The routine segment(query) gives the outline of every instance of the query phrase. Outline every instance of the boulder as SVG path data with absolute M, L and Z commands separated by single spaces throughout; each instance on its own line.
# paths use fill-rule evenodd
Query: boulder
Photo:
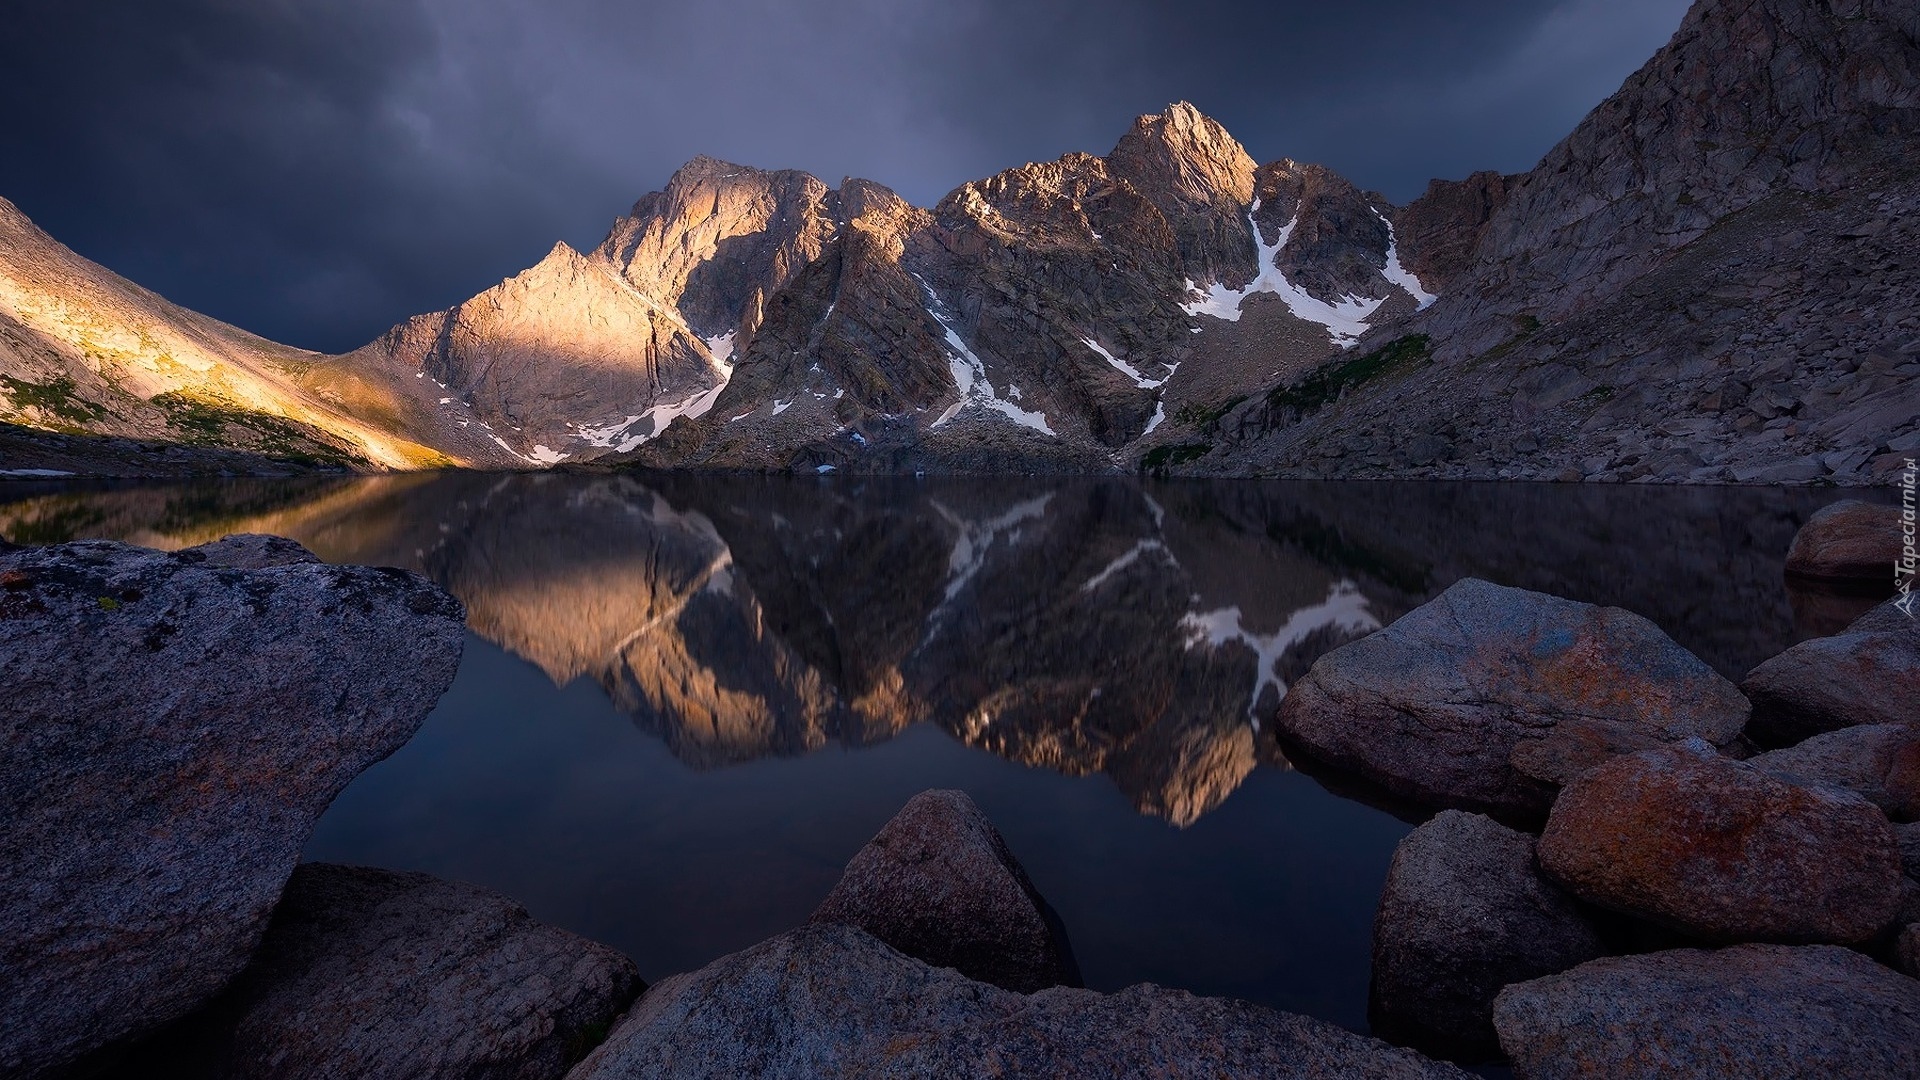
M 1902 929 L 1896 939 L 1893 952 L 1894 964 L 1902 971 L 1911 976 L 1920 976 L 1920 922 L 1909 924 Z
M 82 542 L 0 555 L 0 686 L 6 687 L 0 727 L 0 970 L 5 972 L 7 1023 L 0 1027 L 0 1075 L 36 1078 L 95 1050 L 178 1018 L 217 993 L 247 963 L 317 817 L 350 780 L 410 738 L 454 676 L 463 645 L 462 607 L 425 579 L 403 571 L 288 561 L 254 571 L 221 566 L 238 545 L 168 554 L 107 542 Z
M 1736 738 L 1747 720 L 1747 703 L 1734 686 L 1639 615 L 1466 578 L 1381 631 L 1323 655 L 1283 699 L 1277 721 L 1284 735 L 1314 757 L 1364 776 L 1401 798 L 1534 820 L 1545 813 L 1561 783 L 1611 756 L 1697 735 L 1719 746 Z
M 615 950 L 534 921 L 520 905 L 489 890 L 419 874 L 308 863 L 295 869 L 254 960 L 212 1006 L 130 1055 L 123 1075 L 150 1075 L 170 1069 L 229 1080 L 361 1077 L 556 1080 L 587 1054 L 644 987 L 632 962 Z
M 764 1080 L 837 1078 L 1028 1076 L 1056 1078 L 1150 1076 L 1172 1080 L 1191 1077 L 1465 1078 L 1463 1071 L 1317 1020 L 1145 984 L 1112 994 L 1057 987 L 1022 996 L 904 956 L 861 930 L 837 924 L 811 924 L 654 986 L 569 1080 L 670 1080 L 681 1077 L 755 1077 Z
M 1408 835 L 1395 850 L 1374 924 L 1372 967 L 1372 1002 L 1375 1033 L 1456 1059 L 1486 1060 L 1499 1054 L 1492 1022 L 1492 1002 L 1505 985 L 1561 971 L 1604 954 L 1601 942 L 1570 896 L 1541 876 L 1535 864 L 1535 838 L 1478 815 L 1446 810 Z
M 1876 587 L 1883 597 L 1892 586 L 1894 564 L 1901 558 L 1901 513 L 1897 507 L 1848 499 L 1832 503 L 1813 514 L 1795 535 L 1785 563 L 1786 575 L 1817 581 Z
M 1895 825 L 1894 829 L 1904 871 L 1909 878 L 1920 880 L 1920 823 Z
M 1851 950 L 1830 946 L 1749 945 L 1713 951 L 1686 949 L 1596 960 L 1563 973 L 1508 986 L 1495 1002 L 1495 1024 L 1519 1080 L 1685 1080 L 1747 1076 L 1772 1080 L 1831 1080 L 1838 1077 L 1883 1078 L 1920 1076 L 1920 984 Z
M 1750 759 L 1753 766 L 1796 783 L 1824 784 L 1852 791 L 1881 808 L 1890 818 L 1906 821 L 1920 815 L 1920 728 L 1903 724 L 1882 724 L 1850 727 L 1812 737 L 1798 745 L 1762 754 Z
M 266 569 L 279 566 L 321 563 L 321 559 L 296 541 L 283 537 L 259 534 L 235 534 L 189 549 L 204 558 L 205 565 L 247 570 Z
M 1081 985 L 1063 925 L 1029 880 L 993 825 L 964 791 L 931 789 L 912 798 L 849 863 L 842 877 L 812 916 L 811 922 L 856 926 L 903 953 L 938 967 L 952 967 L 970 978 L 1024 993 L 1056 985 Z
M 1819 734 L 1853 726 L 1892 723 L 1915 723 L 1920 714 L 1920 619 L 1910 616 L 1890 601 L 1871 610 L 1838 635 L 1803 641 L 1752 669 L 1740 686 L 1754 706 L 1748 735 L 1762 746 L 1791 746 Z
M 1891 921 L 1901 905 L 1901 858 L 1892 828 L 1879 810 L 1854 794 L 1832 788 L 1791 784 L 1749 764 L 1722 757 L 1701 742 L 1639 752 L 1604 764 L 1570 783 L 1555 804 L 1539 845 L 1539 861 L 1546 873 L 1579 898 L 1709 941 L 1864 942 Z

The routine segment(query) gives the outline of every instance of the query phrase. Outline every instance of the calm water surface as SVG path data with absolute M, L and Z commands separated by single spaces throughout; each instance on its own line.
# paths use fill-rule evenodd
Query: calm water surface
M 1390 853 L 1411 824 L 1292 769 L 1266 722 L 1284 689 L 1322 653 L 1395 619 L 1464 575 L 1637 610 L 1731 677 L 1802 637 L 1843 626 L 1860 602 L 1787 592 L 1780 562 L 1795 528 L 1834 494 L 1810 491 L 1499 485 L 1187 483 L 1013 479 L 889 481 L 527 474 L 446 474 L 98 488 L 0 484 L 0 535 L 28 544 L 98 536 L 174 548 L 241 531 L 291 535 L 330 561 L 406 566 L 439 581 L 468 605 L 470 636 L 457 680 L 412 743 L 356 780 L 318 824 L 309 858 L 425 871 L 501 889 L 545 920 L 626 950 L 650 980 L 695 967 L 802 922 L 853 853 L 916 791 L 964 788 L 985 808 L 1068 928 L 1088 985 L 1108 990 L 1144 980 L 1259 1001 L 1365 1030 L 1370 922 Z

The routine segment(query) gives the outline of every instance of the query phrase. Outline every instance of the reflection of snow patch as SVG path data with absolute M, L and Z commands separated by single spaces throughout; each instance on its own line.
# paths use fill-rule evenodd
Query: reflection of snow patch
M 1143 555 L 1151 551 L 1160 551 L 1171 561 L 1173 557 L 1161 541 L 1153 539 L 1144 539 L 1137 542 L 1134 546 L 1110 563 L 1081 586 L 1081 592 L 1092 592 L 1111 577 L 1134 563 Z
M 1181 620 L 1181 628 L 1187 632 L 1189 649 L 1203 644 L 1216 648 L 1235 640 L 1254 652 L 1256 659 L 1256 677 L 1248 712 L 1256 712 L 1264 689 L 1272 685 L 1282 698 L 1288 689 L 1273 669 L 1286 651 L 1320 630 L 1334 629 L 1347 633 L 1363 633 L 1379 629 L 1380 623 L 1368 610 L 1368 601 L 1351 580 L 1342 580 L 1333 585 L 1325 602 L 1294 611 L 1283 626 L 1271 635 L 1255 635 L 1242 626 L 1240 609 L 1236 606 L 1205 613 L 1190 613 Z
M 991 546 L 1002 533 L 1009 533 L 1009 540 L 1014 539 L 1021 524 L 1042 519 L 1053 494 L 1049 493 L 1019 504 L 1002 514 L 982 523 L 961 518 L 936 500 L 932 504 L 937 512 L 958 530 L 958 535 L 950 555 L 948 583 L 945 592 L 945 602 L 952 601 L 983 565 Z
M 1438 299 L 1437 295 L 1427 292 L 1416 276 L 1401 265 L 1397 251 L 1397 238 L 1392 222 L 1376 209 L 1374 213 L 1388 229 L 1389 239 L 1383 276 L 1391 283 L 1405 290 L 1416 299 L 1418 309 L 1424 309 Z
M 1206 315 L 1228 321 L 1239 321 L 1242 301 L 1256 292 L 1270 292 L 1278 295 L 1296 317 L 1322 325 L 1341 348 L 1351 347 L 1369 327 L 1366 321 L 1383 301 L 1357 297 L 1345 297 L 1331 304 L 1314 297 L 1290 283 L 1274 262 L 1285 247 L 1298 223 L 1298 214 L 1281 229 L 1275 242 L 1269 246 L 1265 241 L 1251 211 L 1247 219 L 1253 231 L 1258 257 L 1258 275 L 1248 285 L 1236 290 L 1214 281 L 1204 292 L 1188 278 L 1189 301 L 1181 306 L 1190 315 Z M 1260 203 L 1256 198 L 1253 208 L 1256 212 Z
M 985 365 L 960 336 L 952 323 L 942 312 L 937 296 L 926 282 L 915 275 L 927 295 L 927 311 L 943 329 L 950 354 L 950 372 L 961 399 L 942 413 L 931 427 L 938 428 L 956 415 L 966 406 L 977 404 L 999 413 L 1021 425 L 1050 436 L 1056 435 L 1042 412 L 1026 410 L 997 395 L 988 377 Z

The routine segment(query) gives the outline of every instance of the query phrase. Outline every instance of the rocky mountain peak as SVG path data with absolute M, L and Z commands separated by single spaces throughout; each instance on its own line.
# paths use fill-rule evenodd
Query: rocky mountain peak
M 631 215 L 618 221 L 596 252 L 638 290 L 665 304 L 676 306 L 701 336 L 718 336 L 734 330 L 749 335 L 758 324 L 766 299 L 806 264 L 818 256 L 838 229 L 838 196 L 819 178 L 798 170 L 765 171 L 698 156 L 674 173 L 665 189 L 640 199 Z
M 1110 174 L 1129 183 L 1162 213 L 1174 230 L 1182 256 L 1199 277 L 1211 276 L 1212 270 L 1230 268 L 1244 272 L 1255 254 L 1243 216 L 1252 199 L 1256 162 L 1225 128 L 1184 101 L 1172 105 L 1160 114 L 1141 116 L 1103 161 Z
M 1163 193 L 1179 199 L 1188 205 L 1215 205 L 1222 195 L 1246 203 L 1252 198 L 1252 181 L 1256 163 L 1242 146 L 1218 123 L 1187 102 L 1176 102 L 1161 113 L 1138 117 L 1106 159 L 1110 168 L 1149 193 Z
M 1920 9 L 1909 0 L 1854 0 L 1821 4 L 1800 0 L 1700 0 L 1690 9 L 1675 37 L 1515 184 L 1488 226 L 1471 278 L 1457 302 L 1436 307 L 1434 330 L 1453 341 L 1445 355 L 1464 354 L 1496 345 L 1518 315 L 1551 321 L 1588 307 L 1651 269 L 1668 253 L 1698 238 L 1720 219 L 1784 190 L 1837 193 L 1863 173 L 1920 158 Z M 1498 292 L 1496 308 L 1478 298 Z

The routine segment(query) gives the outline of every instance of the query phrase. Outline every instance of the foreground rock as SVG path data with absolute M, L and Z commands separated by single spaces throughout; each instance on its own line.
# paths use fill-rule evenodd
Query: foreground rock
M 1495 1026 L 1521 1080 L 1611 1080 L 1764 1077 L 1770 1080 L 1830 1080 L 1837 1077 L 1886 1078 L 1920 1076 L 1920 984 L 1849 950 L 1828 946 L 1741 945 L 1717 951 L 1680 950 L 1598 960 L 1564 973 L 1510 986 L 1495 1004 Z
M 811 920 L 858 927 L 901 952 L 935 966 L 955 968 L 967 977 L 1024 993 L 1056 985 L 1079 985 L 1079 977 L 1063 927 L 1007 848 L 997 830 L 964 791 L 934 790 L 916 796 L 856 855 Z
M 1638 615 L 1466 578 L 1384 630 L 1324 655 L 1282 701 L 1278 722 L 1283 732 L 1321 760 L 1359 773 L 1399 796 L 1427 803 L 1526 817 L 1544 814 L 1560 784 L 1608 757 L 1697 735 L 1719 746 L 1737 737 L 1747 718 L 1747 704 L 1733 685 Z
M 520 905 L 485 889 L 423 875 L 309 863 L 296 869 L 254 961 L 213 1007 L 133 1056 L 127 1076 L 165 1067 L 233 1080 L 349 1077 L 557 1079 L 589 1051 L 644 987 L 631 960 L 606 947 L 534 921 Z
M 903 956 L 859 929 L 820 923 L 805 927 L 656 985 L 572 1076 L 572 1080 L 742 1076 L 768 1078 L 1032 1076 L 1066 1078 L 1159 1077 L 1461 1078 L 1462 1071 L 1325 1023 L 1239 1002 L 1142 985 L 1111 995 L 1058 987 L 1029 995 L 1012 993 Z
M 1900 511 L 1895 507 L 1848 499 L 1831 504 L 1812 515 L 1795 536 L 1784 567 L 1788 575 L 1829 583 L 1868 586 L 1883 590 L 1891 588 L 1893 566 L 1900 558 L 1902 537 Z
M 1901 903 L 1901 864 L 1893 830 L 1879 810 L 1851 793 L 1788 783 L 1746 763 L 1725 759 L 1698 742 L 1686 746 L 1643 751 L 1602 765 L 1568 785 L 1554 806 L 1538 849 L 1544 871 L 1579 898 L 1712 941 L 1863 942 L 1892 921 Z
M 1495 996 L 1508 984 L 1562 971 L 1603 955 L 1602 943 L 1569 896 L 1537 872 L 1534 838 L 1477 815 L 1448 810 L 1412 832 L 1395 850 L 1374 925 L 1372 988 L 1375 1031 L 1455 1059 L 1484 1060 L 1499 1053 L 1491 1016 Z
M 1828 731 L 1859 725 L 1915 722 L 1920 716 L 1920 620 L 1904 613 L 1891 601 L 1873 609 L 1839 635 L 1803 641 L 1752 670 L 1740 686 L 1753 705 L 1750 735 L 1764 746 L 1789 746 Z
M 1894 960 L 1896 966 L 1910 976 L 1920 976 L 1920 922 L 1906 925 L 1897 937 L 1894 948 Z
M 1920 728 L 1903 724 L 1880 724 L 1845 728 L 1814 737 L 1798 745 L 1756 756 L 1750 762 L 1760 769 L 1798 783 L 1824 784 L 1849 790 L 1877 805 L 1893 820 L 1910 820 L 1920 815 Z
M 13 552 L 0 557 L 0 685 L 7 687 L 0 722 L 0 839 L 0 970 L 5 972 L 8 1021 L 0 1030 L 0 1076 L 38 1077 L 113 1042 L 180 1017 L 211 997 L 246 964 L 317 817 L 352 778 L 410 738 L 456 672 L 463 636 L 460 605 L 423 579 L 406 572 L 295 561 L 246 572 L 219 565 L 271 546 L 245 543 L 167 554 L 101 541 Z

